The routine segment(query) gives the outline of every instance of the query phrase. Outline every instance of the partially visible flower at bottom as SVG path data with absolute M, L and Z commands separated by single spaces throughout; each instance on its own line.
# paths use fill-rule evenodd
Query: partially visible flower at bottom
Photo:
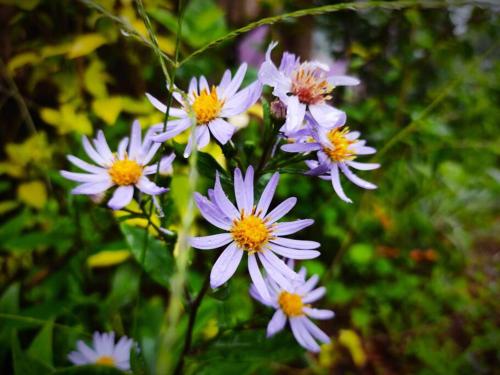
M 93 337 L 92 347 L 90 347 L 81 340 L 77 341 L 77 350 L 69 353 L 68 358 L 74 365 L 83 365 L 94 364 L 115 367 L 121 370 L 127 371 L 130 370 L 130 354 L 134 341 L 125 336 L 123 336 L 115 345 L 115 332 L 105 333 L 94 332 Z
M 291 288 L 283 288 L 276 283 L 268 276 L 264 279 L 271 296 L 270 302 L 262 298 L 254 284 L 250 288 L 250 293 L 252 297 L 267 306 L 277 309 L 267 326 L 267 337 L 270 337 L 283 329 L 288 319 L 293 334 L 298 343 L 307 350 L 314 352 L 320 352 L 320 347 L 316 341 L 326 344 L 331 342 L 329 336 L 313 323 L 310 318 L 321 320 L 330 319 L 334 317 L 334 312 L 330 310 L 317 309 L 312 308 L 310 304 L 322 298 L 326 291 L 325 287 L 315 288 L 319 278 L 316 274 L 306 281 L 306 270 L 302 267 L 299 272 L 301 278 L 294 281 Z M 293 262 L 289 261 L 288 266 L 293 270 Z
M 129 204 L 133 197 L 134 191 L 134 186 L 142 192 L 149 195 L 157 195 L 165 192 L 169 189 L 160 187 L 146 177 L 154 174 L 158 171 L 162 173 L 171 173 L 175 153 L 164 157 L 159 161 L 160 165 L 156 163 L 148 165 L 162 144 L 152 142 L 150 130 L 142 140 L 140 122 L 135 121 L 131 129 L 130 141 L 127 136 L 119 144 L 117 153 L 113 153 L 110 149 L 102 131 L 98 132 L 93 144 L 84 136 L 82 140 L 85 151 L 96 165 L 90 164 L 72 155 L 68 155 L 69 161 L 86 173 L 79 173 L 64 171 L 60 172 L 63 177 L 81 184 L 72 190 L 72 194 L 81 194 L 99 197 L 107 190 L 114 186 L 117 187 L 108 203 L 109 207 L 115 210 L 120 209 Z

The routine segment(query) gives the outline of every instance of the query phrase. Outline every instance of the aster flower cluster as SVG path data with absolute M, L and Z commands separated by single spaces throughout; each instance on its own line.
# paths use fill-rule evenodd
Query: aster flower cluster
M 69 161 L 84 172 L 61 171 L 62 176 L 79 184 L 71 193 L 89 195 L 103 199 L 107 190 L 114 189 L 107 205 L 114 210 L 122 209 L 135 198 L 140 201 L 143 195 L 154 197 L 169 191 L 148 178 L 173 172 L 172 165 L 176 154 L 157 155 L 163 143 L 185 132 L 190 136 L 182 154 L 187 159 L 195 149 L 201 150 L 212 141 L 222 146 L 230 142 L 237 129 L 230 121 L 231 117 L 244 113 L 260 99 L 265 86 L 269 86 L 275 99 L 272 106 L 275 110 L 273 124 L 275 130 L 271 144 L 280 144 L 285 158 L 291 153 L 303 153 L 307 175 L 331 181 L 335 193 L 345 202 L 352 202 L 345 193 L 340 182 L 341 174 L 356 185 L 366 189 L 375 189 L 375 185 L 360 178 L 352 170 L 370 170 L 378 168 L 378 164 L 357 162 L 358 156 L 373 154 L 375 150 L 360 139 L 360 132 L 348 129 L 346 113 L 332 105 L 332 93 L 337 86 L 353 86 L 359 84 L 358 79 L 348 76 L 331 74 L 328 66 L 316 61 L 302 61 L 293 54 L 285 52 L 278 67 L 272 62 L 271 54 L 277 43 L 271 43 L 258 73 L 258 80 L 241 88 L 247 71 L 247 64 L 242 64 L 233 75 L 228 69 L 223 75 L 218 85 L 210 85 L 204 76 L 192 78 L 187 91 L 183 92 L 176 88 L 172 94 L 178 105 L 169 108 L 150 94 L 145 95 L 156 109 L 168 115 L 165 123 L 149 126 L 143 138 L 141 128 L 137 121 L 133 123 L 130 135 L 119 142 L 116 153 L 111 150 L 101 130 L 92 141 L 83 136 L 83 147 L 94 165 L 72 155 L 68 156 Z M 228 282 L 245 258 L 251 282 L 249 292 L 254 299 L 275 310 L 267 328 L 268 337 L 278 333 L 288 323 L 297 342 L 309 351 L 317 352 L 321 349 L 318 343 L 329 343 L 329 337 L 310 319 L 330 319 L 335 315 L 332 311 L 313 308 L 311 304 L 325 295 L 325 287 L 316 287 L 319 278 L 315 274 L 307 280 L 305 268 L 295 271 L 293 262 L 320 257 L 319 242 L 287 237 L 314 224 L 312 218 L 287 221 L 283 218 L 297 205 L 297 198 L 291 197 L 274 206 L 273 200 L 280 178 L 280 172 L 276 171 L 262 173 L 262 168 L 250 165 L 245 169 L 237 167 L 232 171 L 231 192 L 223 188 L 219 172 L 215 172 L 213 187 L 204 195 L 196 192 L 193 198 L 203 218 L 217 229 L 219 233 L 189 238 L 192 248 L 203 250 L 223 249 L 210 271 L 210 286 L 215 289 Z M 76 364 L 96 363 L 111 364 L 123 369 L 129 369 L 128 355 L 133 341 L 123 338 L 114 346 L 114 334 L 100 335 L 96 332 L 92 349 L 79 341 L 77 351 L 70 354 L 69 359 Z M 256 184 L 261 178 L 267 180 L 261 194 L 257 194 Z

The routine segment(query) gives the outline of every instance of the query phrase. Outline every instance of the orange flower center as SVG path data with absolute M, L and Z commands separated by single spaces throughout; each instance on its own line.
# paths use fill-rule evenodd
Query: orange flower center
M 259 217 L 252 214 L 245 217 L 243 212 L 240 219 L 234 221 L 231 230 L 232 237 L 239 247 L 243 250 L 253 253 L 261 251 L 263 246 L 270 240 L 270 232 L 264 221 Z
M 205 89 L 201 91 L 199 95 L 197 94 L 194 95 L 194 101 L 192 105 L 192 108 L 195 113 L 196 117 L 197 125 L 204 125 L 217 118 L 221 111 L 224 102 L 218 98 L 217 92 L 215 86 L 213 86 L 210 92 Z
M 280 306 L 283 311 L 287 316 L 292 317 L 303 315 L 303 309 L 304 305 L 301 297 L 297 294 L 284 291 L 279 294 L 278 302 Z
M 115 366 L 115 361 L 113 357 L 109 356 L 100 356 L 95 362 L 96 364 L 108 366 Z
M 349 133 L 349 128 L 347 127 L 341 130 L 337 128 L 332 129 L 328 134 L 328 138 L 332 144 L 332 148 L 324 147 L 324 152 L 329 156 L 332 161 L 337 162 L 341 162 L 347 160 L 352 160 L 356 157 L 355 153 L 348 147 L 356 142 L 349 140 L 346 137 L 347 133 Z
M 143 169 L 136 161 L 126 158 L 122 160 L 116 160 L 108 170 L 108 172 L 113 182 L 117 185 L 129 185 L 137 183 L 139 179 L 142 175 Z
M 293 72 L 292 79 L 292 86 L 291 93 L 297 96 L 300 102 L 306 104 L 320 104 L 327 100 L 331 99 L 330 93 L 333 87 L 329 85 L 321 71 L 316 68 L 311 68 L 307 63 L 303 63 L 298 69 Z

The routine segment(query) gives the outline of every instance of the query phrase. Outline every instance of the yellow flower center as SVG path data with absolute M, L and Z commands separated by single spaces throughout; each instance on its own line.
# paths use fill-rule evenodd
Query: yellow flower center
M 205 89 L 201 91 L 199 95 L 195 94 L 194 97 L 194 101 L 192 105 L 192 108 L 195 113 L 196 117 L 197 125 L 203 125 L 208 123 L 218 117 L 221 111 L 224 102 L 218 98 L 217 92 L 215 86 L 213 86 L 210 92 Z
M 328 95 L 333 88 L 324 78 L 320 71 L 303 64 L 297 70 L 293 72 L 292 79 L 292 87 L 291 92 L 298 97 L 300 102 L 306 104 L 320 104 L 332 97 Z
M 304 305 L 301 298 L 298 294 L 291 293 L 284 291 L 280 293 L 278 300 L 280 306 L 283 311 L 287 316 L 292 317 L 303 315 L 303 309 Z
M 243 212 L 240 219 L 233 221 L 233 225 L 231 229 L 231 233 L 234 240 L 241 249 L 250 252 L 248 253 L 253 253 L 261 251 L 263 246 L 270 240 L 270 231 L 261 218 L 252 214 L 245 217 Z
M 115 361 L 113 357 L 109 356 L 102 356 L 98 358 L 95 363 L 98 364 L 108 366 L 115 366 Z
M 129 185 L 137 183 L 137 182 L 142 175 L 143 169 L 136 161 L 126 158 L 122 160 L 116 160 L 113 164 L 109 169 L 108 172 L 113 182 L 117 185 Z
M 346 136 L 349 132 L 349 128 L 347 127 L 341 130 L 337 128 L 332 129 L 328 134 L 328 138 L 333 146 L 332 148 L 324 148 L 324 152 L 329 156 L 331 160 L 337 162 L 341 162 L 347 160 L 351 160 L 355 159 L 356 155 L 353 151 L 349 149 L 349 146 L 356 142 L 356 141 L 347 140 Z

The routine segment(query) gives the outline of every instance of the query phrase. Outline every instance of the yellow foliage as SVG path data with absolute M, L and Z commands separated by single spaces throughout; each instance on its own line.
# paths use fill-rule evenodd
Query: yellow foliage
M 146 218 L 134 218 L 122 221 L 122 222 L 126 224 L 143 228 L 147 227 L 148 221 Z M 130 204 L 126 208 L 131 211 L 135 212 L 140 213 L 142 212 L 140 207 L 138 203 L 133 199 Z M 154 210 L 151 216 L 151 221 L 155 226 L 160 226 L 160 219 L 156 214 Z M 122 210 L 113 211 L 114 216 L 118 218 L 125 216 L 130 214 L 130 213 Z M 149 232 L 154 235 L 159 235 L 158 231 L 152 226 L 149 227 Z
M 75 58 L 87 55 L 107 42 L 106 38 L 99 34 L 95 33 L 92 33 L 79 36 L 73 41 L 73 44 L 67 55 L 70 58 Z
M 210 319 L 205 327 L 203 331 L 203 335 L 206 340 L 208 340 L 214 338 L 218 333 L 219 332 L 218 323 L 216 319 Z
M 0 4 L 7 5 L 16 6 L 24 10 L 28 11 L 32 10 L 39 4 L 40 0 L 0 0 Z
M 106 73 L 104 64 L 98 59 L 92 59 L 92 60 L 85 71 L 84 76 L 84 83 L 87 91 L 97 98 L 102 98 L 106 97 L 108 93 L 106 83 L 110 81 L 110 76 Z
M 22 202 L 29 206 L 34 208 L 39 209 L 43 208 L 47 200 L 47 194 L 45 186 L 43 182 L 39 181 L 32 181 L 30 182 L 22 183 L 18 186 L 17 193 L 18 199 Z
M 11 200 L 6 200 L 8 201 L 4 201 L 0 202 L 0 215 L 2 215 L 18 207 L 19 203 L 17 201 Z
M 247 110 L 248 114 L 255 116 L 261 119 L 263 118 L 263 108 L 261 104 L 260 103 L 256 103 Z
M 162 36 L 158 36 L 157 38 L 160 49 L 164 52 L 169 55 L 173 55 L 175 50 L 175 41 L 171 38 L 164 37 Z
M 81 134 L 92 134 L 92 125 L 85 114 L 76 112 L 76 108 L 71 103 L 61 104 L 60 110 L 49 108 L 42 108 L 40 111 L 41 118 L 47 123 L 57 128 L 58 133 L 63 134 L 74 132 Z
M 123 106 L 122 98 L 118 97 L 110 97 L 106 98 L 96 99 L 92 102 L 92 109 L 96 115 L 105 121 L 108 125 L 112 125 L 115 123 L 118 116 L 122 110 Z
M 130 251 L 126 250 L 104 250 L 99 252 L 88 257 L 87 262 L 88 267 L 107 267 L 115 265 L 122 263 L 128 259 L 131 255 Z
M 17 69 L 27 64 L 34 64 L 38 63 L 41 59 L 36 53 L 32 52 L 26 52 L 17 55 L 10 59 L 7 65 L 7 68 L 10 74 L 11 74 Z
M 342 345 L 348 349 L 350 353 L 354 363 L 358 367 L 363 367 L 367 360 L 366 355 L 362 346 L 361 339 L 355 331 L 351 330 L 340 330 L 338 341 Z
M 7 160 L 0 164 L 0 174 L 5 173 L 13 177 L 22 177 L 26 175 L 26 169 L 29 163 L 30 163 L 45 170 L 49 166 L 52 156 L 52 149 L 48 144 L 46 134 L 42 132 L 39 132 L 23 142 L 18 144 L 10 143 L 5 146 L 5 151 L 7 155 Z

